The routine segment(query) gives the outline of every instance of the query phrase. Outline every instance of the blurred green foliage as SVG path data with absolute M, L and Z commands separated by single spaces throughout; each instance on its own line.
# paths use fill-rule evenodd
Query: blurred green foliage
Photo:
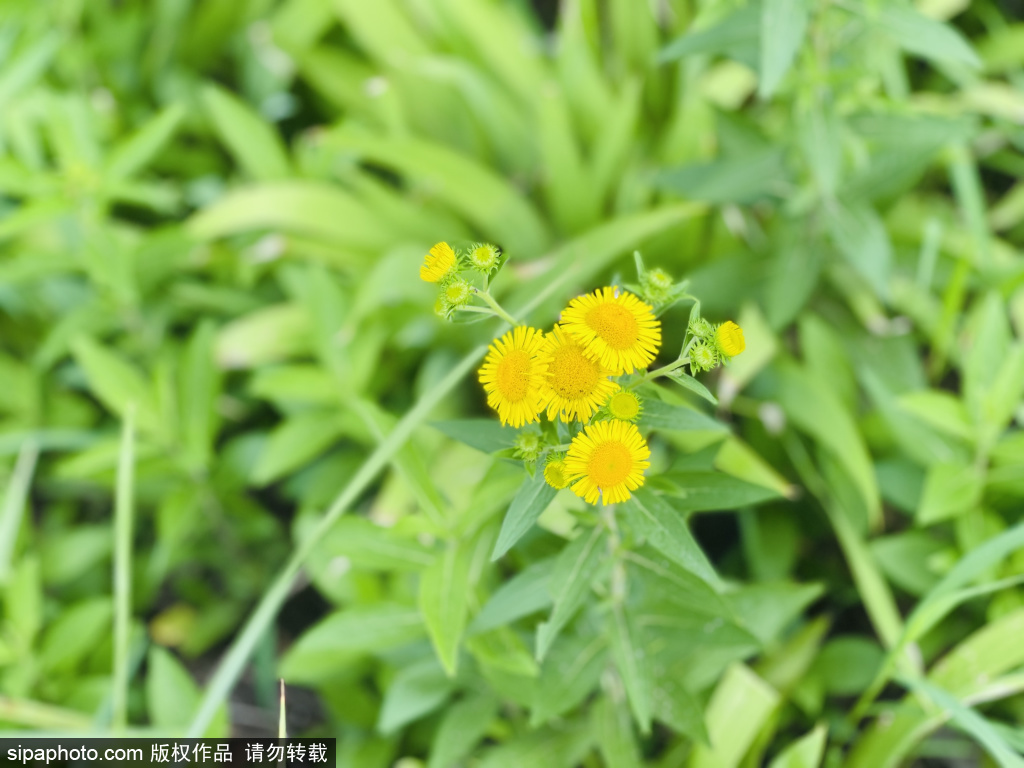
M 513 766 L 894 766 L 924 756 L 977 757 L 1015 766 L 1024 741 L 1024 432 L 1024 185 L 1024 29 L 999 2 L 815 0 L 736 2 L 569 0 L 537 10 L 515 0 L 9 0 L 0 7 L 0 458 L 6 488 L 0 515 L 0 730 L 100 731 L 124 724 L 176 733 L 226 733 L 229 697 L 273 709 L 275 676 L 315 690 L 324 707 L 315 732 L 338 735 L 342 765 Z M 740 322 L 748 350 L 709 384 L 717 409 L 693 392 L 667 390 L 647 415 L 655 432 L 650 483 L 609 520 L 564 492 L 550 500 L 515 465 L 489 455 L 512 442 L 489 418 L 470 372 L 495 324 L 445 325 L 416 269 L 436 240 L 498 242 L 512 259 L 495 286 L 509 306 L 545 327 L 573 294 L 632 276 L 630 253 L 691 281 L 708 318 Z M 681 344 L 687 317 L 677 309 L 665 316 L 665 349 Z M 507 512 L 515 527 L 491 560 Z

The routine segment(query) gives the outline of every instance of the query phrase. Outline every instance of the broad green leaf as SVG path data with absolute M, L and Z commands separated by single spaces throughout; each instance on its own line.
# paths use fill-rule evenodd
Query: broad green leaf
M 536 471 L 532 477 L 527 476 L 512 502 L 505 516 L 494 550 L 491 555 L 492 562 L 503 556 L 521 537 L 527 533 L 554 498 L 557 491 L 545 481 L 543 471 Z
M 234 158 L 251 178 L 262 181 L 287 178 L 291 172 L 286 152 L 278 134 L 257 114 L 248 106 L 227 90 L 215 85 L 205 85 L 201 91 L 201 98 L 220 138 Z
M 722 432 L 729 431 L 726 426 L 697 410 L 686 406 L 673 405 L 663 401 L 652 399 L 646 399 L 644 403 L 644 411 L 640 419 L 640 424 L 645 427 L 655 429 L 686 431 L 709 431 Z
M 866 690 L 883 663 L 884 653 L 877 642 L 867 637 L 853 635 L 833 636 L 824 646 L 814 664 L 813 671 L 820 675 L 827 691 L 838 696 L 854 696 Z
M 688 737 L 696 743 L 709 744 L 709 737 L 705 723 L 705 713 L 698 698 L 686 688 L 682 681 L 674 674 L 658 674 L 653 677 L 652 700 L 653 717 Z
M 612 656 L 624 685 L 631 710 L 642 734 L 649 734 L 651 726 L 652 689 L 653 685 L 650 663 L 641 644 L 638 627 L 621 603 L 613 606 L 607 618 L 609 622 L 610 645 Z
M 471 695 L 448 707 L 446 712 L 435 734 L 430 750 L 427 764 L 428 768 L 449 768 L 460 763 L 473 752 L 476 745 L 485 735 L 491 723 L 498 715 L 500 702 L 488 694 L 481 693 Z
M 823 760 L 827 740 L 828 726 L 823 723 L 817 726 L 810 732 L 788 746 L 772 760 L 768 768 L 819 768 Z
M 252 483 L 258 486 L 265 486 L 287 475 L 310 462 L 330 447 L 342 435 L 342 426 L 331 411 L 309 411 L 286 419 L 270 433 L 251 476 Z
M 385 735 L 393 733 L 405 725 L 418 719 L 441 706 L 452 693 L 454 685 L 436 661 L 431 658 L 403 667 L 389 684 L 386 690 L 377 725 L 378 731 Z
M 519 432 L 511 427 L 503 426 L 496 420 L 492 419 L 462 419 L 436 422 L 430 424 L 447 436 L 464 443 L 485 453 L 494 453 L 512 447 Z
M 937 62 L 962 64 L 972 67 L 980 67 L 981 63 L 976 53 L 960 32 L 950 25 L 929 18 L 910 7 L 898 6 L 885 6 L 880 10 L 879 21 L 892 38 L 895 43 L 909 52 Z
M 187 725 L 189 714 L 200 700 L 200 689 L 188 671 L 168 650 L 154 644 L 149 650 L 145 683 L 147 711 L 152 725 L 166 732 L 175 732 Z M 227 706 L 219 710 L 216 718 L 205 735 L 209 737 L 223 737 L 229 732 Z
M 808 22 L 809 8 L 805 0 L 764 0 L 761 11 L 760 48 L 760 72 L 759 97 L 766 99 L 773 95 L 791 66 L 803 42 Z
M 749 484 L 770 490 L 776 495 L 792 499 L 795 493 L 794 487 L 778 471 L 747 444 L 735 436 L 730 436 L 720 444 L 720 448 L 714 455 L 713 468 Z
M 696 744 L 688 762 L 689 768 L 733 768 L 739 764 L 759 733 L 780 702 L 780 695 L 747 667 L 741 664 L 731 666 L 712 694 L 706 714 L 710 745 Z
M 954 464 L 936 464 L 929 468 L 921 498 L 916 514 L 917 521 L 920 525 L 925 526 L 963 514 L 974 508 L 980 501 L 984 484 L 984 478 L 981 472 L 973 465 L 953 463 Z
M 480 665 L 498 669 L 508 674 L 529 677 L 537 677 L 539 670 L 538 665 L 517 632 L 508 627 L 501 627 L 470 636 L 465 643 L 467 648 Z
M 548 582 L 548 591 L 555 601 L 548 620 L 537 626 L 536 656 L 539 661 L 543 661 L 554 640 L 580 607 L 591 588 L 595 576 L 605 555 L 603 529 L 597 526 L 590 530 L 581 531 L 573 541 L 563 549 L 556 562 L 554 570 Z
M 899 397 L 900 406 L 933 427 L 956 437 L 973 440 L 975 433 L 970 423 L 967 410 L 962 401 L 950 393 L 938 390 L 923 390 L 904 394 Z
M 1004 673 L 1015 669 L 1024 663 L 1024 644 L 1018 642 L 1024 631 L 1024 609 L 1018 609 L 983 626 L 958 644 L 935 665 L 929 675 L 929 681 L 958 696 L 964 697 L 975 694 L 987 684 Z
M 527 568 L 509 579 L 496 590 L 473 620 L 468 629 L 469 635 L 506 625 L 550 606 L 553 602 L 548 586 L 556 561 L 552 558 L 532 564 Z
M 690 532 L 684 514 L 666 501 L 647 489 L 637 489 L 629 500 L 622 505 L 637 533 L 646 539 L 650 545 L 710 585 L 716 585 L 720 583 L 716 573 Z
M 106 163 L 106 177 L 111 180 L 121 180 L 131 177 L 147 166 L 173 137 L 185 115 L 185 109 L 179 102 L 168 106 L 130 137 L 117 145 L 111 153 Z
M 457 669 L 459 645 L 465 628 L 470 594 L 471 552 L 468 541 L 448 542 L 447 548 L 421 576 L 418 602 L 421 613 L 439 659 L 447 675 L 453 677 Z
M 282 410 L 287 410 L 280 406 L 309 405 L 337 405 L 342 393 L 334 376 L 329 372 L 318 366 L 310 365 L 282 365 L 256 370 L 249 384 L 249 392 L 255 397 L 272 401 Z
M 360 200 L 337 186 L 318 181 L 291 179 L 265 182 L 242 188 L 230 193 L 195 215 L 186 223 L 190 233 L 201 240 L 209 240 L 247 232 L 271 230 L 321 239 L 336 247 L 375 251 L 392 245 L 394 238 L 383 222 Z
M 935 566 L 931 562 L 935 555 L 943 549 L 943 544 L 925 532 L 913 530 L 876 538 L 870 542 L 871 553 L 885 574 L 893 584 L 915 595 L 922 595 L 937 584 L 940 576 Z
M 789 623 L 793 621 L 823 593 L 823 587 L 819 584 L 796 584 L 784 582 L 776 584 L 756 584 L 746 585 L 724 595 L 744 627 L 765 645 L 769 645 L 778 640 Z
M 589 729 L 570 721 L 569 723 L 515 735 L 500 745 L 481 752 L 477 768 L 521 768 L 526 765 L 535 768 L 561 768 L 579 765 L 592 747 Z

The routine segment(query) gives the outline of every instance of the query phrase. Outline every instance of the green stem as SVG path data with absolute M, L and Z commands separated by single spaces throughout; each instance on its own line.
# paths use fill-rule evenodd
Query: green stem
M 687 357 L 682 357 L 670 364 L 649 372 L 643 377 L 626 387 L 627 390 L 631 390 L 649 381 L 666 375 L 688 364 L 690 359 Z
M 200 738 L 207 730 L 222 702 L 226 700 L 252 651 L 290 593 L 292 585 L 307 557 L 339 518 L 369 485 L 441 399 L 448 394 L 485 354 L 487 347 L 483 345 L 471 351 L 400 420 L 341 491 L 310 535 L 300 542 L 285 565 L 263 597 L 214 674 L 186 734 L 190 738 Z
M 483 291 L 475 290 L 476 295 L 480 297 L 491 309 L 496 315 L 514 327 L 521 323 L 509 314 L 493 297 L 488 291 Z
M 122 731 L 127 727 L 127 708 L 129 673 L 129 654 L 131 614 L 131 563 L 133 516 L 135 404 L 131 402 L 125 410 L 118 467 L 114 516 L 115 551 L 114 556 L 114 646 L 113 669 L 113 730 Z

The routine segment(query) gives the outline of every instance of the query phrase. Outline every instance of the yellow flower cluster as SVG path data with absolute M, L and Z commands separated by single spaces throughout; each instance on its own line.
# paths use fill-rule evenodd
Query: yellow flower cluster
M 544 412 L 550 421 L 579 422 L 587 426 L 573 438 L 567 454 L 550 457 L 543 474 L 548 483 L 558 489 L 572 484 L 573 492 L 590 502 L 616 503 L 630 498 L 630 492 L 643 484 L 643 472 L 648 466 L 649 449 L 633 421 L 641 414 L 640 400 L 633 392 L 623 391 L 613 377 L 644 369 L 653 361 L 661 345 L 661 328 L 650 307 L 632 294 L 610 287 L 574 299 L 561 314 L 561 320 L 547 335 L 538 329 L 518 326 L 493 343 L 479 373 L 490 406 L 496 410 L 503 424 L 519 427 L 538 421 Z M 611 418 L 587 423 L 605 407 Z

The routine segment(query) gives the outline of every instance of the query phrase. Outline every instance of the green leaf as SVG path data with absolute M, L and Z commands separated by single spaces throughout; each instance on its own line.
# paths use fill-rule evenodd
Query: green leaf
M 777 641 L 790 623 L 796 619 L 811 604 L 822 595 L 823 587 L 819 584 L 798 584 L 784 582 L 775 584 L 754 584 L 746 585 L 724 595 L 745 628 L 767 646 Z
M 454 676 L 457 668 L 459 644 L 466 624 L 470 586 L 471 553 L 464 541 L 448 543 L 446 550 L 420 577 L 419 608 L 440 662 L 448 676 Z
M 759 96 L 765 100 L 772 96 L 790 68 L 803 42 L 808 23 L 809 9 L 805 0 L 764 0 L 761 15 Z
M 147 710 L 151 722 L 156 727 L 167 732 L 176 732 L 187 724 L 190 713 L 200 700 L 200 690 L 187 669 L 170 652 L 154 644 L 149 651 L 145 684 Z M 218 712 L 215 720 L 205 735 L 209 737 L 222 737 L 228 733 L 228 710 L 224 705 Z
M 548 620 L 537 626 L 536 656 L 539 661 L 543 660 L 558 634 L 578 610 L 589 592 L 604 555 L 602 544 L 604 536 L 602 527 L 596 527 L 591 530 L 581 531 L 559 556 L 548 584 L 549 594 L 553 597 L 554 605 Z
M 530 726 L 535 728 L 571 710 L 581 703 L 596 687 L 606 666 L 608 653 L 605 640 L 602 636 L 569 634 L 561 636 L 553 645 L 541 668 L 531 707 Z
M 292 179 L 266 182 L 234 191 L 198 213 L 187 222 L 187 228 L 194 237 L 207 240 L 253 231 L 282 230 L 287 233 L 322 239 L 337 247 L 376 251 L 391 246 L 394 238 L 384 223 L 362 201 L 338 187 L 320 181 Z
M 884 224 L 874 209 L 866 205 L 851 204 L 837 208 L 829 221 L 830 235 L 835 246 L 851 265 L 871 286 L 880 298 L 888 298 L 892 258 L 892 247 Z
M 527 533 L 555 497 L 557 490 L 545 482 L 543 471 L 536 471 L 532 477 L 527 476 L 513 500 L 505 516 L 494 550 L 491 555 L 492 562 L 503 556 L 521 537 Z
M 11 572 L 15 546 L 18 540 L 22 520 L 27 507 L 29 495 L 38 455 L 38 446 L 34 440 L 28 439 L 23 442 L 14 470 L 10 476 L 0 509 L 0 586 L 6 584 Z
M 961 34 L 953 27 L 925 16 L 911 7 L 897 6 L 883 6 L 880 12 L 879 21 L 897 45 L 909 52 L 940 63 L 957 63 L 977 68 L 981 66 L 981 62 L 974 50 Z
M 696 744 L 689 760 L 689 768 L 733 768 L 738 765 L 780 702 L 779 694 L 743 664 L 733 664 L 720 681 L 711 697 L 706 714 L 710 745 Z
M 467 638 L 466 646 L 480 665 L 496 669 L 508 674 L 526 677 L 537 677 L 539 670 L 538 665 L 517 632 L 508 627 L 499 627 Z
M 548 586 L 556 561 L 553 557 L 533 564 L 508 580 L 493 594 L 470 624 L 468 631 L 471 635 L 508 624 L 552 605 L 553 601 Z
M 435 733 L 429 754 L 427 768 L 451 768 L 473 753 L 474 748 L 485 735 L 491 723 L 498 715 L 500 702 L 489 694 L 473 694 L 449 706 Z
M 929 425 L 950 435 L 972 441 L 975 433 L 968 416 L 967 410 L 962 401 L 950 393 L 938 390 L 922 390 L 904 394 L 899 397 L 899 406 L 913 414 Z
M 984 477 L 974 464 L 943 463 L 931 466 L 926 476 L 924 488 L 916 514 L 916 520 L 922 527 L 966 513 L 975 507 L 980 501 L 984 484 Z
M 684 431 L 704 431 L 727 432 L 728 428 L 724 425 L 699 411 L 689 407 L 674 405 L 663 401 L 647 398 L 644 402 L 644 411 L 639 422 L 642 427 L 653 429 Z
M 287 475 L 310 462 L 329 448 L 341 435 L 343 430 L 333 411 L 310 411 L 289 418 L 280 423 L 269 435 L 250 478 L 254 485 L 265 486 Z
M 356 606 L 330 614 L 304 633 L 285 655 L 281 662 L 281 676 L 290 682 L 313 682 L 350 663 L 352 655 L 383 653 L 423 637 L 424 631 L 423 620 L 417 610 L 389 603 L 383 602 L 368 606 Z
M 592 726 L 595 740 L 608 768 L 642 768 L 643 764 L 627 711 L 609 696 L 605 695 L 597 700 L 591 710 Z
M 827 739 L 828 727 L 823 723 L 817 726 L 810 732 L 788 746 L 772 760 L 768 768 L 819 768 L 824 756 Z
M 379 732 L 386 735 L 393 733 L 407 724 L 422 717 L 441 706 L 452 693 L 454 684 L 446 675 L 444 670 L 431 658 L 402 668 L 386 688 L 377 726 Z
M 631 616 L 627 613 L 622 604 L 617 604 L 612 607 L 609 617 L 610 627 L 610 644 L 612 655 L 624 685 L 632 713 L 642 734 L 649 734 L 651 727 L 651 703 L 653 686 L 650 664 L 640 643 L 638 629 Z
M 95 651 L 100 642 L 110 635 L 113 613 L 112 601 L 105 597 L 96 597 L 76 603 L 66 608 L 48 628 L 43 637 L 40 653 L 40 661 L 46 671 L 51 674 L 70 671 L 87 656 Z
M 265 306 L 230 322 L 221 328 L 217 335 L 215 352 L 218 364 L 221 368 L 232 369 L 255 368 L 309 351 L 312 344 L 310 318 L 305 309 L 297 304 L 283 303 Z
M 681 371 L 674 371 L 667 374 L 667 378 L 672 380 L 706 400 L 713 405 L 718 405 L 718 400 L 702 383 L 693 377 Z
M 669 44 L 659 53 L 658 62 L 664 63 L 686 56 L 705 53 L 721 53 L 745 50 L 757 60 L 756 49 L 761 43 L 761 33 L 762 17 L 759 9 L 754 3 L 742 7 L 708 28 L 687 33 Z
M 681 513 L 700 511 L 731 510 L 742 507 L 751 506 L 770 499 L 778 498 L 779 494 L 763 486 L 751 484 L 720 472 L 675 472 L 662 475 L 660 481 L 671 484 L 673 490 L 667 493 L 675 498 L 671 505 Z
M 720 583 L 718 576 L 690 532 L 684 515 L 663 499 L 647 489 L 640 488 L 622 506 L 636 532 L 647 540 L 650 545 L 709 584 L 716 585 Z
M 227 90 L 215 85 L 205 85 L 200 92 L 202 101 L 212 120 L 217 133 L 236 161 L 252 179 L 264 181 L 288 177 L 291 173 L 286 151 L 277 133 L 258 115 L 248 106 Z
M 743 154 L 704 163 L 696 163 L 660 172 L 655 179 L 656 186 L 679 195 L 685 199 L 717 203 L 750 203 L 771 194 L 779 194 L 785 181 L 786 171 L 782 151 L 774 147 L 748 151 Z
M 867 689 L 884 661 L 884 652 L 877 642 L 867 637 L 852 635 L 832 637 L 822 649 L 814 664 L 813 670 L 820 676 L 827 692 L 838 696 L 854 696 Z
M 179 102 L 168 106 L 135 133 L 115 147 L 107 160 L 105 173 L 108 180 L 122 180 L 131 177 L 147 166 L 158 154 L 175 134 L 185 116 L 185 109 Z
M 379 525 L 364 517 L 348 516 L 340 519 L 318 542 L 316 548 L 316 557 L 328 562 L 342 556 L 355 568 L 385 572 L 421 570 L 434 562 L 435 554 L 428 548 L 416 541 L 401 536 L 393 529 Z M 299 521 L 297 538 L 302 539 L 311 533 L 315 524 L 312 518 L 305 517 Z
M 485 453 L 495 453 L 512 447 L 518 434 L 518 430 L 502 425 L 494 419 L 462 419 L 436 422 L 430 424 L 451 439 L 457 440 Z
M 88 337 L 80 337 L 73 342 L 72 347 L 76 360 L 84 370 L 93 394 L 112 412 L 123 418 L 129 404 L 135 403 L 138 426 L 147 432 L 159 434 L 162 428 L 152 389 L 134 366 Z

